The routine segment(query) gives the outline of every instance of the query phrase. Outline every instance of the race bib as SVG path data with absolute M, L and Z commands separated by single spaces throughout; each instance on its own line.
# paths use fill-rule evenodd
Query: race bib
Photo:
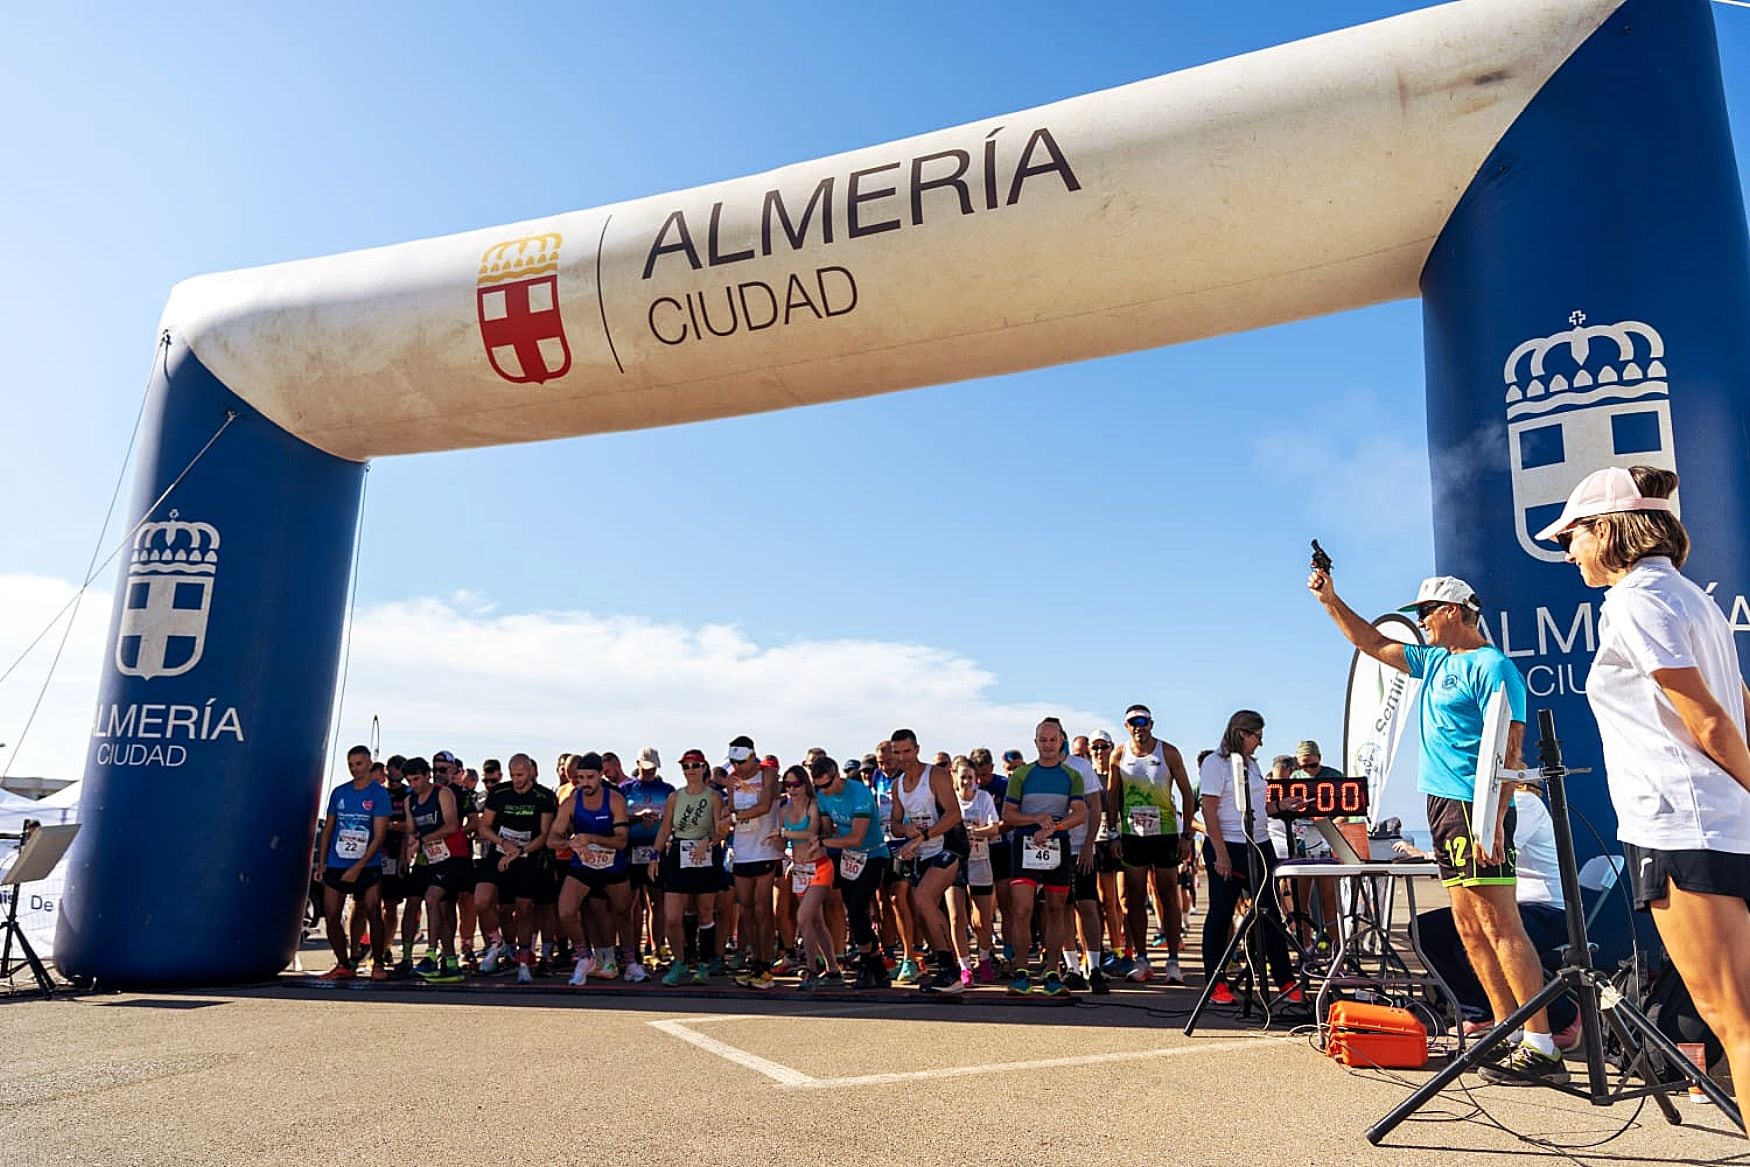
M 338 832 L 335 847 L 337 856 L 346 860 L 357 860 L 363 858 L 369 842 L 369 833 L 363 829 L 341 827 Z
M 791 868 L 791 885 L 793 893 L 797 895 L 802 895 L 812 883 L 816 872 L 816 863 L 794 863 Z
M 1157 806 L 1137 806 L 1129 809 L 1128 814 L 1132 830 L 1135 835 L 1147 837 L 1159 835 L 1161 831 L 1161 809 Z
M 631 849 L 631 862 L 639 864 L 647 864 L 656 860 L 658 854 L 653 846 L 638 846 Z
M 712 864 L 712 848 L 709 840 L 680 840 L 680 867 L 684 869 L 709 868 Z
M 451 857 L 447 842 L 442 836 L 437 838 L 422 840 L 421 846 L 428 863 L 442 863 Z
M 1061 841 L 1054 838 L 1042 846 L 1029 841 L 1024 844 L 1022 852 L 1022 867 L 1027 870 L 1044 871 L 1055 870 L 1061 865 L 1062 853 Z
M 974 838 L 970 840 L 969 857 L 969 862 L 984 862 L 989 860 L 989 840 L 984 838 Z
M 604 870 L 612 867 L 615 859 L 615 854 L 614 850 L 594 844 L 588 844 L 578 853 L 578 857 L 584 866 L 593 870 Z
M 508 828 L 500 828 L 497 833 L 507 842 L 520 847 L 529 843 L 533 837 L 533 831 Z
M 839 864 L 839 875 L 847 880 L 857 880 L 864 871 L 868 858 L 867 852 L 850 850 L 843 850 L 841 854 Z
M 382 874 L 385 876 L 395 876 L 399 871 L 399 863 L 393 856 L 384 856 L 382 864 Z

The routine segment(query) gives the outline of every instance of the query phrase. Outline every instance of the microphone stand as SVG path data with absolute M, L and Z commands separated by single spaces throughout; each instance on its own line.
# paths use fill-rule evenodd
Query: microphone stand
M 1592 962 L 1565 790 L 1565 777 L 1570 771 L 1563 765 L 1552 710 L 1538 710 L 1541 773 L 1548 796 L 1569 938 L 1561 971 L 1537 994 L 1469 1047 L 1413 1094 L 1365 1132 L 1367 1140 L 1374 1145 L 1466 1071 L 1481 1062 L 1527 1020 L 1565 992 L 1573 991 L 1578 1001 L 1587 1074 L 1586 1087 L 1545 1085 L 1601 1106 L 1639 1097 L 1652 1097 L 1669 1124 L 1678 1125 L 1682 1119 L 1668 1096 L 1686 1084 L 1696 1087 L 1742 1131 L 1745 1122 L 1732 1100 L 1707 1074 L 1696 1067 Z M 1626 1067 L 1620 1087 L 1612 1088 L 1607 1074 L 1602 1025 L 1607 1024 L 1624 1053 Z M 1660 1077 L 1659 1062 L 1676 1071 L 1680 1080 Z M 1627 1085 L 1629 1072 L 1637 1073 L 1647 1085 L 1632 1088 Z

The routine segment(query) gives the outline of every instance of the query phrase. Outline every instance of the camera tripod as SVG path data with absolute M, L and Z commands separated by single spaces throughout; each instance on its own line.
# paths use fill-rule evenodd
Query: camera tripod
M 1528 1019 L 1564 992 L 1573 991 L 1578 1001 L 1587 1074 L 1587 1086 L 1550 1086 L 1599 1106 L 1640 1097 L 1652 1097 L 1669 1123 L 1677 1126 L 1682 1120 L 1669 1095 L 1686 1082 L 1703 1092 L 1742 1131 L 1745 1122 L 1731 1098 L 1704 1072 L 1696 1068 L 1668 1038 L 1593 965 L 1587 936 L 1564 780 L 1568 770 L 1563 766 L 1552 710 L 1538 710 L 1540 770 L 1546 790 L 1554 833 L 1569 938 L 1561 971 L 1540 992 L 1469 1047 L 1407 1099 L 1365 1132 L 1367 1140 L 1374 1145 L 1466 1071 L 1479 1064 Z M 1612 1088 L 1606 1066 L 1602 1026 L 1607 1023 L 1625 1055 L 1622 1085 Z M 1681 1075 L 1682 1082 L 1661 1077 L 1658 1072 L 1661 1062 Z M 1630 1073 L 1637 1074 L 1647 1085 L 1628 1087 Z

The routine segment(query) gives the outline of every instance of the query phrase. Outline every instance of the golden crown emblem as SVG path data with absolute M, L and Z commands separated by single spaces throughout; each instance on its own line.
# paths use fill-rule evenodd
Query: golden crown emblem
M 502 281 L 523 279 L 557 272 L 559 253 L 564 238 L 557 232 L 547 232 L 505 241 L 490 246 L 483 254 L 479 269 L 478 284 L 484 286 Z

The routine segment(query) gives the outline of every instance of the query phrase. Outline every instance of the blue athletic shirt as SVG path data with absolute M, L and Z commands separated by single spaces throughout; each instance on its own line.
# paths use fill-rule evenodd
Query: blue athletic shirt
M 325 863 L 329 867 L 348 868 L 358 862 L 369 845 L 375 819 L 389 819 L 391 812 L 389 792 L 384 784 L 373 782 L 360 791 L 349 781 L 331 792 L 328 802 L 327 817 L 332 827 Z M 365 865 L 371 868 L 380 868 L 384 859 L 380 847 Z
M 660 826 L 660 815 L 668 798 L 675 790 L 674 786 L 662 780 L 650 781 L 634 778 L 621 783 L 620 790 L 626 801 L 629 821 L 628 830 L 628 842 L 631 847 L 653 847 Z M 658 816 L 656 822 L 647 824 L 637 817 L 639 812 L 646 809 L 656 811 Z
M 1473 796 L 1486 704 L 1495 690 L 1505 684 L 1512 721 L 1525 722 L 1527 689 L 1518 668 L 1498 649 L 1491 645 L 1456 654 L 1435 646 L 1404 645 L 1405 659 L 1410 675 L 1423 681 L 1417 697 L 1421 740 L 1418 789 L 1424 794 L 1470 802 Z
M 836 794 L 817 793 L 817 802 L 821 814 L 832 822 L 831 831 L 823 830 L 823 838 L 836 838 L 852 833 L 854 820 L 860 817 L 871 821 L 863 837 L 863 842 L 854 849 L 865 853 L 871 857 L 885 857 L 890 854 L 880 822 L 875 821 L 878 813 L 876 799 L 868 787 L 856 780 L 846 779 L 840 792 Z
M 1057 819 L 1066 818 L 1073 803 L 1085 801 L 1083 779 L 1078 771 L 1062 763 L 1048 767 L 1035 762 L 1021 767 L 1011 775 L 1004 799 L 1005 805 L 1013 805 L 1026 815 L 1048 814 Z M 1060 831 L 1057 835 L 1067 837 L 1067 832 Z

